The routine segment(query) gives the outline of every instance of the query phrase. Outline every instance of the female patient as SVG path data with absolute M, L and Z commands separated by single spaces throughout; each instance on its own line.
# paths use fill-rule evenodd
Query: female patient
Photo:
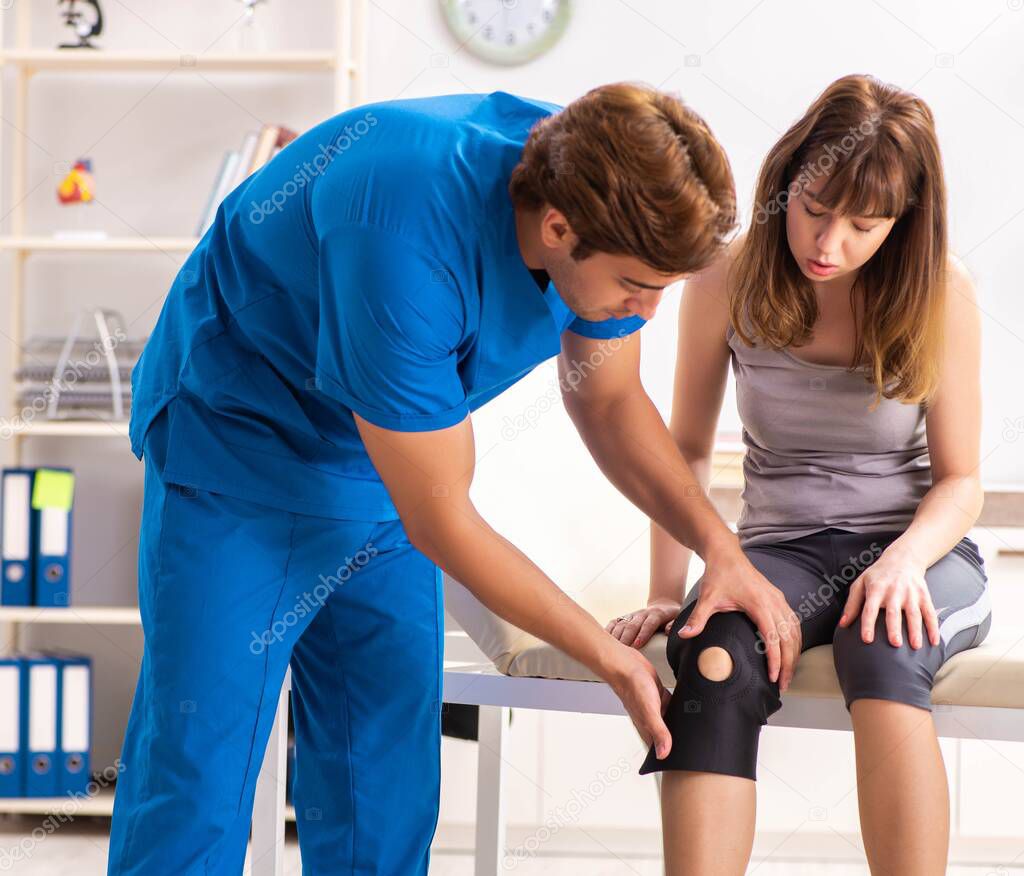
M 929 711 L 933 679 L 944 660 L 983 641 L 991 624 L 986 574 L 975 544 L 964 537 L 979 513 L 979 319 L 971 280 L 947 255 L 944 179 L 931 111 L 919 98 L 867 76 L 849 76 L 832 84 L 770 151 L 760 171 L 752 226 L 710 267 L 688 283 L 682 300 L 672 430 L 679 447 L 706 488 L 711 478 L 710 456 L 730 359 L 743 426 L 745 484 L 738 536 L 743 553 L 792 609 L 787 631 L 800 650 L 831 642 L 837 674 L 854 729 L 860 821 L 872 873 L 943 874 L 948 848 L 948 794 L 944 767 Z M 770 680 L 764 642 L 748 613 L 757 596 L 699 582 L 680 605 L 689 552 L 656 526 L 652 530 L 652 579 L 648 607 L 608 625 L 620 640 L 640 647 L 659 629 L 668 628 L 668 657 L 678 682 L 665 716 L 674 741 L 666 760 L 650 753 L 640 772 L 663 770 L 662 801 L 666 866 L 668 874 L 742 874 L 750 857 L 755 824 L 755 767 L 760 728 L 779 705 L 789 679 Z

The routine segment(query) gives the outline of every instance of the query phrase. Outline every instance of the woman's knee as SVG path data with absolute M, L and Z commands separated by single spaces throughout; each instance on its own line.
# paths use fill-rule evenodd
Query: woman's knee
M 847 709 L 858 699 L 867 698 L 897 701 L 931 710 L 931 694 L 935 675 L 944 660 L 942 645 L 933 646 L 925 635 L 920 649 L 912 648 L 906 636 L 905 619 L 901 646 L 896 647 L 889 643 L 884 613 L 877 622 L 872 642 L 863 642 L 859 621 L 847 627 L 837 627 L 833 640 L 833 661 Z
M 676 634 L 681 622 L 674 625 L 670 635 L 676 639 L 671 648 L 677 683 L 664 718 L 673 738 L 672 750 L 665 761 L 657 761 L 651 752 L 640 773 L 666 769 L 685 769 L 729 774 L 754 779 L 759 733 L 768 716 L 781 707 L 777 684 L 769 680 L 766 660 L 754 624 L 744 612 L 717 612 L 710 617 L 701 633 L 691 638 L 682 639 Z
M 711 645 L 701 650 L 697 659 L 698 670 L 702 676 L 713 681 L 723 681 L 731 675 L 733 667 L 733 660 L 729 651 L 718 645 Z

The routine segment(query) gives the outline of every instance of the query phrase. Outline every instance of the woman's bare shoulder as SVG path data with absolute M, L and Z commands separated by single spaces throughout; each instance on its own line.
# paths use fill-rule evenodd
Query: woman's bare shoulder
M 703 284 L 726 284 L 729 273 L 739 254 L 743 243 L 743 236 L 738 236 L 721 249 L 713 261 L 700 271 L 694 274 L 689 282 L 697 281 Z
M 686 282 L 684 289 L 684 297 L 689 298 L 688 305 L 691 309 L 719 322 L 728 321 L 732 291 L 730 284 L 730 274 L 742 245 L 742 237 L 737 237 L 724 247 L 712 262 L 699 272 L 692 275 Z
M 954 254 L 950 254 L 947 261 L 947 273 L 950 291 L 966 300 L 972 305 L 976 304 L 976 292 L 974 280 L 962 259 Z

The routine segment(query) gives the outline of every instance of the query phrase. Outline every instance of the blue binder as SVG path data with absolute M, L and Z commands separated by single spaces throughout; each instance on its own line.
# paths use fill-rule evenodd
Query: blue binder
M 21 677 L 21 668 L 19 659 L 15 657 L 0 657 L 0 797 L 13 797 L 22 796 L 24 784 L 21 721 L 22 708 Z
M 24 768 L 25 782 L 25 797 L 46 797 L 55 796 L 59 793 L 57 756 L 58 692 L 58 666 L 55 660 L 44 655 L 26 655 L 22 662 L 22 682 L 23 698 L 22 733 L 27 745 Z
M 52 607 L 66 607 L 70 601 L 70 561 L 74 477 L 69 468 L 36 468 L 32 498 L 35 538 L 34 603 L 39 606 Z
M 57 700 L 58 704 L 57 723 L 57 793 L 61 795 L 71 793 L 86 794 L 90 778 L 90 759 L 92 696 L 91 674 L 92 664 L 88 656 L 63 652 L 48 652 L 58 665 Z
M 0 571 L 0 605 L 33 605 L 33 593 L 35 534 L 36 519 L 31 508 L 31 499 L 34 483 L 34 468 L 4 468 L 2 475 L 2 503 L 0 507 L 0 525 L 2 529 L 2 567 Z

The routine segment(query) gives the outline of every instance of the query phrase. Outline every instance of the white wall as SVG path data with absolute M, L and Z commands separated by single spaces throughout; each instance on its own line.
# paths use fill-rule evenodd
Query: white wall
M 747 211 L 758 163 L 774 140 L 829 81 L 848 72 L 867 71 L 920 92 L 935 110 L 949 180 L 953 243 L 977 278 L 985 320 L 983 472 L 992 481 L 1024 481 L 1024 408 L 1018 379 L 1024 320 L 1018 269 L 1024 219 L 1022 55 L 1024 15 L 1017 0 L 979 0 L 970 4 L 900 0 L 877 3 L 795 2 L 681 3 L 662 0 L 578 0 L 570 31 L 550 55 L 519 69 L 495 68 L 476 61 L 447 34 L 434 0 L 376 0 L 371 4 L 368 100 L 498 88 L 565 103 L 595 84 L 622 79 L 643 80 L 680 93 L 706 117 L 733 160 L 742 206 Z M 27 138 L 29 159 L 28 232 L 48 233 L 58 225 L 92 224 L 116 234 L 191 235 L 223 151 L 263 121 L 281 121 L 301 131 L 328 114 L 331 81 L 324 76 L 155 75 L 45 76 L 33 82 Z M 554 367 L 545 365 L 475 417 L 480 460 L 474 497 L 493 524 L 530 554 L 565 589 L 602 591 L 610 602 L 639 603 L 647 580 L 647 522 L 596 472 L 560 407 L 548 405 Z M 80 476 L 74 562 L 77 593 L 83 602 L 124 603 L 135 589 L 136 514 L 141 497 L 141 466 L 119 441 L 68 446 L 50 440 L 32 444 L 30 460 L 74 462 Z M 182 255 L 34 257 L 29 261 L 28 332 L 66 329 L 75 306 L 98 303 L 120 306 L 135 330 L 148 333 Z M 517 719 L 517 818 L 534 821 L 604 764 L 638 752 L 635 735 L 625 723 L 523 715 Z M 106 48 L 195 52 L 232 49 L 239 4 L 231 0 L 171 4 L 149 0 L 106 3 Z M 767 733 L 764 757 L 786 780 L 763 782 L 769 827 L 797 822 L 808 805 L 796 790 L 816 780 L 822 758 L 835 765 L 839 783 L 850 776 L 849 737 Z M 118 751 L 117 731 L 134 685 L 137 633 L 106 629 L 91 634 L 110 692 L 97 733 L 97 760 L 107 763 Z M 270 23 L 271 48 L 327 48 L 332 32 L 328 2 L 272 0 L 258 13 Z M 671 390 L 677 295 L 644 331 L 644 381 L 666 416 Z M 93 157 L 100 201 L 81 218 L 57 206 L 54 191 L 63 163 L 82 155 Z M 653 825 L 653 792 L 634 775 L 591 812 L 596 824 Z M 50 47 L 59 37 L 54 3 L 33 4 L 35 46 Z M 472 815 L 467 786 L 452 780 L 446 787 L 445 817 L 455 820 Z M 504 420 L 522 413 L 538 414 L 537 425 L 509 440 L 501 434 Z M 6 174 L 0 182 L 4 234 L 11 204 Z M 468 757 L 463 746 L 446 747 L 447 766 Z M 738 426 L 730 396 L 722 426 Z M 836 825 L 853 825 L 849 798 Z M 5 157 L 17 132 L 4 124 Z M 591 738 L 589 747 L 563 741 Z
M 757 167 L 771 145 L 831 80 L 852 72 L 867 72 L 918 92 L 934 110 L 946 165 L 953 249 L 963 257 L 978 282 L 984 319 L 985 367 L 984 473 L 990 481 L 1024 481 L 1024 458 L 1019 441 L 1024 413 L 1015 373 L 1024 342 L 1024 313 L 1016 255 L 1024 234 L 1024 178 L 1018 160 L 1024 141 L 1024 61 L 1019 50 L 1024 33 L 1024 12 L 1014 0 L 984 0 L 969 4 L 898 0 L 870 4 L 826 2 L 737 3 L 577 0 L 575 19 L 563 41 L 547 56 L 522 68 L 506 70 L 475 61 L 448 37 L 435 3 L 382 0 L 373 18 L 370 96 L 374 99 L 501 89 L 563 102 L 602 82 L 636 78 L 678 92 L 704 115 L 732 159 L 744 216 L 748 218 Z M 674 354 L 672 308 L 668 305 L 648 331 L 647 382 L 652 396 L 667 411 Z M 739 425 L 728 403 L 724 426 Z

